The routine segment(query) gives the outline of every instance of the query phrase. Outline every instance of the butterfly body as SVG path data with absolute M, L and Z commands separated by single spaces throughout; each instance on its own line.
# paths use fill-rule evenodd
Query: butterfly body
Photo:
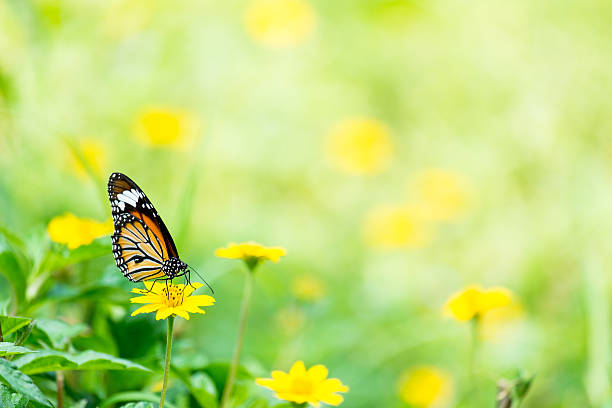
M 188 265 L 181 261 L 171 235 L 157 212 L 143 191 L 128 177 L 121 173 L 114 173 L 109 177 L 108 190 L 115 230 L 112 236 L 113 252 L 116 264 L 124 276 L 133 282 L 152 280 L 171 280 L 176 277 L 189 274 Z

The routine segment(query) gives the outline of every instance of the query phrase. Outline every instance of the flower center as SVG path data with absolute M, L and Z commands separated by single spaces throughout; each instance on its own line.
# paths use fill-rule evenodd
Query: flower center
M 304 395 L 310 395 L 313 390 L 313 386 L 312 382 L 308 379 L 303 377 L 299 377 L 292 380 L 292 389 L 294 393 Z
M 166 299 L 166 306 L 172 307 L 176 307 L 182 305 L 183 301 L 183 294 L 179 287 L 172 285 L 162 289 L 163 294 Z

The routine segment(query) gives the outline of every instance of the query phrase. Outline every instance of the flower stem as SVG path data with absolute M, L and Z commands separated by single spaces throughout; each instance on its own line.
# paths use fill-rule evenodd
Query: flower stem
M 478 350 L 479 344 L 479 326 L 480 320 L 479 316 L 475 316 L 470 322 L 471 326 L 471 341 L 470 348 L 468 372 L 470 377 L 470 381 L 472 382 L 472 386 L 475 386 L 475 371 L 476 355 Z
M 239 326 L 237 340 L 235 347 L 232 361 L 223 393 L 219 408 L 224 408 L 229 400 L 235 379 L 242 349 L 246 324 L 246 320 L 250 303 L 253 281 L 254 270 L 250 269 L 245 282 L 239 320 Z
M 57 395 L 57 408 L 64 408 L 64 375 L 63 371 L 56 371 L 56 375 Z
M 163 381 L 161 397 L 160 404 L 160 408 L 164 407 L 166 393 L 170 366 L 171 352 L 173 336 L 173 325 L 175 317 L 176 316 L 172 315 L 167 318 L 168 324 L 167 339 L 165 360 L 165 364 Z

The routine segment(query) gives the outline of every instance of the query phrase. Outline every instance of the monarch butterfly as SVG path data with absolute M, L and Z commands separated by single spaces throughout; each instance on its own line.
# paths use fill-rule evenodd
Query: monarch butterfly
M 125 277 L 134 282 L 150 280 L 163 280 L 167 281 L 184 275 L 190 283 L 190 267 L 180 259 L 174 242 L 167 228 L 159 215 L 143 191 L 128 177 L 121 173 L 112 173 L 109 178 L 108 185 L 108 192 L 114 224 L 114 233 L 112 237 L 112 250 L 116 265 Z

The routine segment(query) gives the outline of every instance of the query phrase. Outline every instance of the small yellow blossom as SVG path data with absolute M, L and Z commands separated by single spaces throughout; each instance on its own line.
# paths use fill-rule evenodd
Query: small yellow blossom
M 293 335 L 303 328 L 306 321 L 306 317 L 304 313 L 300 308 L 293 306 L 289 306 L 281 309 L 277 312 L 276 317 L 276 323 L 278 327 L 281 331 L 287 335 Z
M 322 298 L 325 294 L 325 287 L 322 280 L 312 275 L 301 275 L 294 279 L 291 287 L 293 295 L 298 299 L 306 301 L 316 301 Z
M 191 296 L 196 289 L 204 286 L 197 282 L 189 285 L 177 284 L 179 285 L 160 283 L 161 282 L 145 281 L 146 290 L 134 288 L 132 292 L 143 296 L 135 297 L 130 299 L 130 303 L 147 304 L 133 311 L 131 317 L 142 313 L 149 313 L 156 312 L 156 320 L 165 319 L 172 315 L 177 315 L 189 320 L 189 313 L 206 313 L 198 306 L 214 306 L 215 300 L 212 296 L 204 295 Z
M 88 171 L 85 167 L 84 162 L 92 172 L 98 175 L 105 174 L 107 158 L 107 149 L 99 141 L 88 139 L 80 142 L 78 146 L 79 152 L 72 152 L 72 167 L 77 176 L 84 178 L 88 176 Z
M 286 249 L 279 247 L 266 247 L 253 241 L 249 242 L 237 244 L 238 243 L 229 243 L 226 248 L 220 248 L 215 251 L 215 255 L 218 257 L 232 259 L 243 259 L 251 268 L 266 260 L 269 260 L 276 263 L 280 258 L 286 254 Z
M 416 408 L 420 408 L 437 407 L 445 405 L 448 401 L 452 392 L 452 382 L 449 375 L 445 372 L 434 367 L 426 366 L 420 366 L 406 372 L 401 376 L 398 386 L 399 395 L 404 402 Z
M 137 137 L 146 144 L 152 146 L 159 146 L 172 147 L 180 149 L 184 149 L 191 145 L 197 131 L 197 126 L 195 118 L 188 112 L 165 107 L 149 107 L 140 112 L 136 119 L 134 127 Z
M 106 222 L 100 222 L 85 218 L 81 218 L 69 213 L 63 215 L 54 217 L 49 223 L 47 227 L 47 231 L 52 241 L 67 245 L 69 249 L 74 249 L 80 246 L 90 244 L 94 239 L 110 234 L 113 230 L 113 224 L 112 219 Z
M 327 136 L 327 154 L 330 161 L 340 169 L 353 174 L 370 174 L 377 173 L 387 168 L 392 158 L 393 148 L 389 131 L 385 125 L 376 119 L 356 117 L 343 120 L 332 127 Z
M 256 41 L 271 48 L 283 48 L 298 45 L 307 39 L 315 29 L 315 13 L 310 3 L 304 0 L 252 0 L 246 11 L 244 21 L 247 33 Z
M 426 246 L 431 241 L 432 235 L 432 231 L 430 226 L 420 213 L 409 206 L 379 206 L 370 211 L 366 218 L 364 226 L 364 235 L 367 242 L 374 247 L 386 249 L 411 248 L 420 248 Z
M 297 361 L 293 365 L 288 373 L 276 370 L 272 372 L 272 378 L 268 379 L 260 378 L 256 379 L 256 383 L 261 386 L 271 389 L 276 393 L 276 397 L 283 400 L 293 402 L 300 404 L 305 403 L 309 403 L 318 408 L 321 403 L 337 406 L 343 402 L 343 397 L 335 393 L 349 391 L 349 387 L 342 384 L 340 380 L 334 378 L 328 379 L 328 371 L 326 367 L 322 365 L 316 365 L 307 370 L 302 361 Z
M 486 289 L 476 285 L 472 285 L 452 295 L 447 301 L 444 307 L 445 311 L 460 321 L 468 321 L 474 318 L 480 318 L 493 309 L 508 306 L 512 300 L 512 295 L 510 291 L 501 287 Z
M 440 169 L 433 168 L 424 171 L 418 174 L 414 183 L 414 187 L 417 198 L 428 208 L 428 215 L 434 220 L 444 221 L 453 219 L 465 211 L 467 206 L 469 197 L 468 184 L 464 177 L 460 174 Z

